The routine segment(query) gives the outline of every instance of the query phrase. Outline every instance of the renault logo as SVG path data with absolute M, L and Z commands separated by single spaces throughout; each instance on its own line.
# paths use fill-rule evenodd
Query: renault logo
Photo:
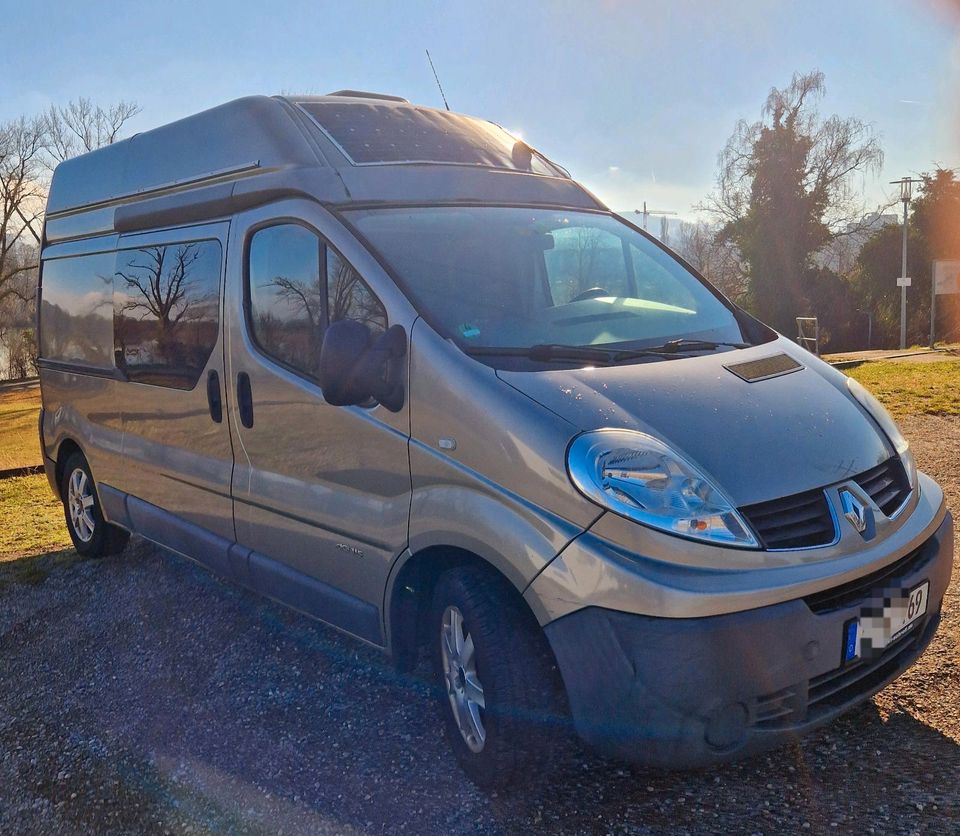
M 862 502 L 858 499 L 847 489 L 842 489 L 839 493 L 842 508 L 845 518 L 851 523 L 858 533 L 862 534 L 866 531 L 868 523 L 868 510 Z

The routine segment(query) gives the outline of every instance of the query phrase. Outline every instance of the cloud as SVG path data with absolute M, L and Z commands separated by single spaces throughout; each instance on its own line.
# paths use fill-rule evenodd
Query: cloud
M 620 171 L 620 167 L 616 165 L 612 165 L 608 167 L 608 172 L 612 174 L 616 174 Z

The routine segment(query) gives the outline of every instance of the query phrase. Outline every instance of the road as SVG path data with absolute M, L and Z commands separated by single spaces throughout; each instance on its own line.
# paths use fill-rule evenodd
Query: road
M 645 833 L 873 833 L 960 832 L 960 612 L 956 571 L 940 633 L 919 664 L 869 703 L 801 743 L 754 760 L 694 773 L 663 773 L 632 769 L 579 750 L 571 752 L 550 778 L 531 776 L 527 786 L 488 796 L 469 784 L 446 750 L 432 697 L 420 679 L 396 675 L 377 652 L 216 578 L 190 562 L 140 542 L 118 557 L 96 562 L 56 555 L 0 565 L 0 832 L 175 832 L 447 833 L 582 832 Z M 960 507 L 960 421 L 919 416 L 902 422 L 923 467 L 944 484 L 954 507 Z

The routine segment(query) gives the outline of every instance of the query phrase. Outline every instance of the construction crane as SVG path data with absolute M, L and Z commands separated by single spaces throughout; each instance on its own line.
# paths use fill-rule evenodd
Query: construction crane
M 648 231 L 648 219 L 650 215 L 661 216 L 661 232 L 660 239 L 663 243 L 667 243 L 667 220 L 666 216 L 676 216 L 676 212 L 665 210 L 648 210 L 646 201 L 643 201 L 643 209 L 635 209 L 634 213 L 642 216 L 642 226 L 645 231 Z

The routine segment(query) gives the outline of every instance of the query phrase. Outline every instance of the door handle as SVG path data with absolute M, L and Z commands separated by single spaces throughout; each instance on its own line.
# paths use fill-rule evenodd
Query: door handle
M 249 375 L 245 372 L 239 372 L 237 378 L 237 396 L 240 419 L 243 426 L 251 429 L 254 423 L 251 385 Z
M 218 372 L 215 370 L 209 370 L 207 378 L 207 391 L 208 403 L 211 419 L 216 423 L 221 423 L 223 418 L 221 393 Z

